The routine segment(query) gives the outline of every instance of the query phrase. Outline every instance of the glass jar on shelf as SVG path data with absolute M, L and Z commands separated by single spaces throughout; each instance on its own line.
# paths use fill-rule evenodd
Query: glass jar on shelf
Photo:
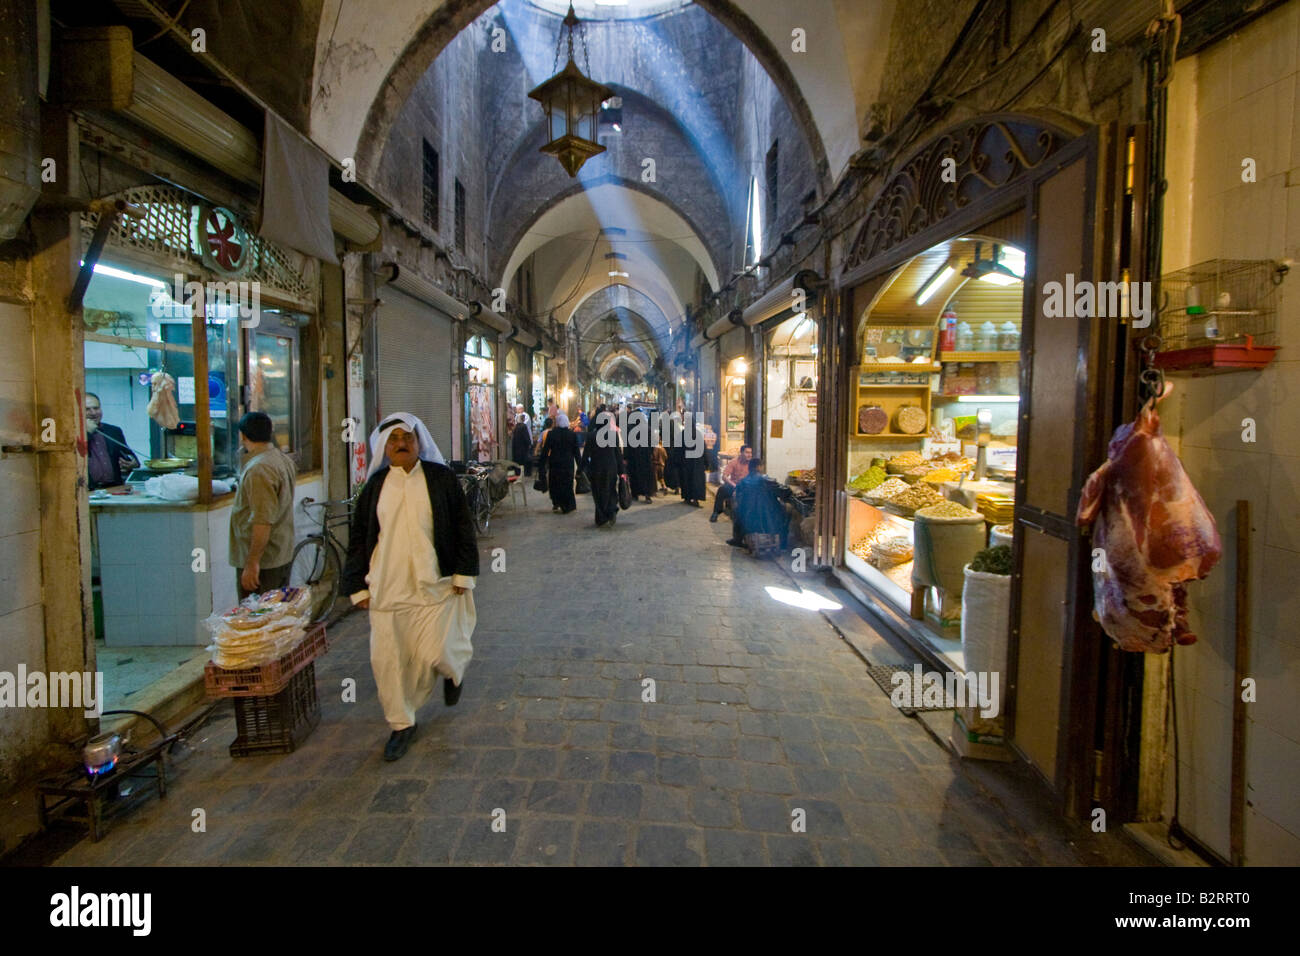
M 998 341 L 998 351 L 1019 351 L 1020 343 L 1020 333 L 1018 327 L 1012 322 L 1008 320 L 999 328 Z
M 972 328 L 968 322 L 963 321 L 957 324 L 956 341 L 956 351 L 961 352 L 968 352 L 974 350 L 974 337 Z

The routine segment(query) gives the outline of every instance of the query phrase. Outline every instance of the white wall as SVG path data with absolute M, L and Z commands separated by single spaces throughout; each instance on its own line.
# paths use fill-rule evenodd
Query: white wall
M 1236 499 L 1248 499 L 1252 508 L 1250 674 L 1258 683 L 1258 701 L 1248 705 L 1247 759 L 1246 862 L 1252 865 L 1300 865 L 1300 709 L 1294 691 L 1300 680 L 1300 588 L 1300 453 L 1295 430 L 1300 396 L 1300 271 L 1294 270 L 1278 291 L 1278 356 L 1266 370 L 1175 381 L 1177 390 L 1160 406 L 1165 431 L 1217 521 L 1224 546 L 1224 557 L 1207 579 L 1189 586 L 1191 624 L 1199 642 L 1174 651 L 1180 742 L 1181 820 L 1188 830 L 1224 856 L 1228 855 L 1231 718 L 1234 696 Z M 1211 259 L 1300 259 L 1300 71 L 1300 3 L 1289 2 L 1197 56 L 1178 62 L 1172 88 L 1167 177 L 1170 183 L 1165 220 L 1164 273 Z M 1242 159 L 1256 160 L 1257 182 L 1242 183 Z M 1249 417 L 1256 422 L 1257 441 L 1244 442 L 1242 421 Z M 1167 757 L 1167 813 L 1172 810 L 1172 749 Z
M 783 356 L 768 362 L 765 397 L 766 410 L 764 427 L 766 450 L 760 453 L 765 456 L 764 473 L 783 483 L 791 470 L 815 468 L 816 462 L 816 423 L 809 420 L 807 397 L 816 393 L 792 392 L 787 396 L 791 363 L 789 358 Z M 775 419 L 783 420 L 782 438 L 771 438 L 771 423 Z

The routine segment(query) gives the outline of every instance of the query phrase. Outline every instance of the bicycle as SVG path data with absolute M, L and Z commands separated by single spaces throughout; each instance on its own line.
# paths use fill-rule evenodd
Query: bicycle
M 471 516 L 480 535 L 486 535 L 495 506 L 491 499 L 487 484 L 491 469 L 475 464 L 468 464 L 464 473 L 458 476 L 465 494 Z
M 290 586 L 312 588 L 311 622 L 315 623 L 326 617 L 333 609 L 337 601 L 346 550 L 331 529 L 349 526 L 355 498 L 320 502 L 308 497 L 301 500 L 300 506 L 306 515 L 312 507 L 321 509 L 321 531 L 307 536 L 295 546 L 291 562 Z M 331 508 L 343 509 L 335 514 L 330 513 Z

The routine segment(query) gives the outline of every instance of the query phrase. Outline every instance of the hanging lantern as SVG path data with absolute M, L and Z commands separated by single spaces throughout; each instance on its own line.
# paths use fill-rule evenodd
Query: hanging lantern
M 573 31 L 581 26 L 571 2 L 556 49 L 556 65 L 567 33 L 568 59 L 564 69 L 531 91 L 528 96 L 540 102 L 546 114 L 549 140 L 539 151 L 554 155 L 572 178 L 589 158 L 605 151 L 605 147 L 596 142 L 598 116 L 602 102 L 614 96 L 613 90 L 589 79 L 578 67 L 574 59 Z M 587 60 L 585 34 L 583 30 L 579 35 L 582 41 L 583 55 Z

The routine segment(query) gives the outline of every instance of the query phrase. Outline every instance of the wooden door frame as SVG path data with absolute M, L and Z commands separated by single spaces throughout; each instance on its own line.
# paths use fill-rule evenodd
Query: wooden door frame
M 1069 818 L 1085 818 L 1092 803 L 1096 742 L 1118 743 L 1128 738 L 1120 701 L 1133 693 L 1132 669 L 1109 658 L 1105 637 L 1092 619 L 1090 553 L 1072 520 L 1085 479 L 1102 459 L 1123 403 L 1120 391 L 1127 375 L 1125 328 L 1118 324 L 1094 321 L 1080 326 L 1078 341 L 1078 367 L 1086 372 L 1076 378 L 1076 406 L 1086 410 L 1075 431 L 1068 515 L 1053 515 L 1028 506 L 1018 507 L 1013 550 L 1017 573 L 1023 564 L 1023 519 L 1068 543 L 1070 550 L 1065 579 L 1066 608 L 1056 765 L 1050 777 L 1036 769 Z M 824 324 L 819 349 L 827 353 L 821 364 L 818 460 L 818 565 L 840 564 L 841 537 L 847 505 L 839 485 L 847 463 L 848 381 L 856 319 L 855 293 L 861 285 L 894 269 L 942 239 L 977 230 L 979 225 L 1024 208 L 1029 220 L 1030 261 L 1036 265 L 1039 229 L 1052 227 L 1040 221 L 1036 193 L 1045 180 L 1071 164 L 1084 161 L 1088 192 L 1083 223 L 1083 279 L 1118 278 L 1119 254 L 1116 197 L 1114 151 L 1124 144 L 1112 126 L 1085 129 L 1046 159 L 1010 183 L 844 273 L 823 296 Z M 1018 667 L 1020 595 L 1013 587 L 1005 711 L 1008 739 L 1014 740 L 1016 671 Z M 1108 805 L 1121 794 L 1128 758 L 1107 752 L 1110 764 Z M 1024 355 L 1032 355 L 1035 301 L 1027 294 L 1023 305 Z M 1022 426 L 1031 414 L 1032 362 L 1022 361 Z M 1021 447 L 1017 495 L 1021 499 L 1031 448 Z M 1038 292 L 1037 276 L 1026 275 L 1026 288 Z

